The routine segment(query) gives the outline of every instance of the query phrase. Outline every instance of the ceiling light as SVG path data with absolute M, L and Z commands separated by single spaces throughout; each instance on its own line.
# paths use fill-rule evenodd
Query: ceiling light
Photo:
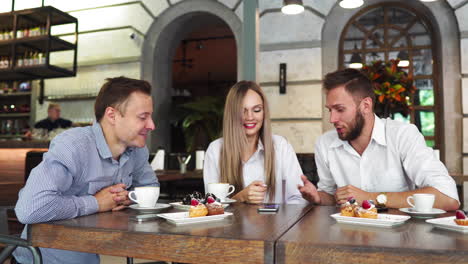
M 304 11 L 304 7 L 302 1 L 303 0 L 284 0 L 283 2 L 283 6 L 281 9 L 282 13 L 289 15 L 293 15 L 301 13 Z
M 359 7 L 363 5 L 364 1 L 362 0 L 341 0 L 339 4 L 342 8 L 351 9 Z
M 426 2 L 434 2 L 438 0 L 421 0 L 419 1 Z
M 399 59 L 398 67 L 408 67 L 409 65 L 409 56 L 407 52 L 408 51 L 402 50 L 397 54 L 397 59 Z

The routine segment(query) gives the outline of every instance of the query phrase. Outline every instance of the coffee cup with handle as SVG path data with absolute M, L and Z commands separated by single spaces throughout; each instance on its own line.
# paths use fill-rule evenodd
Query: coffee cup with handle
M 412 208 L 412 210 L 419 212 L 428 212 L 432 211 L 435 200 L 435 195 L 433 194 L 417 193 L 407 197 L 407 202 Z M 413 200 L 413 202 L 410 201 Z
M 138 207 L 146 208 L 150 208 L 155 207 L 160 193 L 160 189 L 159 187 L 149 186 L 145 186 L 143 187 L 135 187 L 135 189 L 134 190 L 129 192 L 128 195 L 129 199 L 135 202 L 140 206 Z
M 207 191 L 210 193 L 214 194 L 217 198 L 221 199 L 221 201 L 226 201 L 226 198 L 235 191 L 235 187 L 234 186 L 227 183 L 210 183 L 209 182 Z

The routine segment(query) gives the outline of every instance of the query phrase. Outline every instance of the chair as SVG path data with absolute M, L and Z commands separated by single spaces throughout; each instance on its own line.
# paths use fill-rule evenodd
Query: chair
M 299 162 L 304 174 L 308 179 L 310 181 L 316 186 L 319 180 L 317 169 L 315 162 L 315 157 L 313 153 L 298 153 L 297 156 Z
M 6 245 L 0 253 L 0 263 L 4 263 L 5 260 L 10 257 L 14 250 L 18 247 L 24 247 L 30 250 L 33 256 L 33 264 L 42 264 L 42 259 L 39 248 L 35 247 L 31 245 L 30 241 L 23 239 L 16 235 L 10 235 L 9 232 L 8 223 L 7 210 L 12 209 L 11 207 L 0 207 L 0 243 Z

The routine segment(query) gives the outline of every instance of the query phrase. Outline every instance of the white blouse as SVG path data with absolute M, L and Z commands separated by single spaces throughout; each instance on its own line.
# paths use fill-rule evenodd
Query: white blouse
M 273 139 L 275 154 L 275 177 L 276 183 L 275 196 L 273 200 L 274 203 L 308 203 L 302 197 L 298 189 L 298 185 L 303 186 L 301 176 L 303 173 L 294 150 L 287 140 L 281 136 L 273 135 Z M 223 139 L 221 138 L 212 142 L 209 146 L 206 153 L 204 164 L 204 170 L 203 174 L 205 189 L 206 191 L 208 183 L 218 183 L 220 180 L 220 175 L 219 162 L 223 143 Z M 247 162 L 243 163 L 243 171 L 244 189 L 254 181 L 261 181 L 265 182 L 264 163 L 264 148 L 262 143 L 259 139 L 257 150 L 250 158 Z M 270 202 L 267 192 L 264 202 Z M 241 191 L 236 189 L 236 192 Z

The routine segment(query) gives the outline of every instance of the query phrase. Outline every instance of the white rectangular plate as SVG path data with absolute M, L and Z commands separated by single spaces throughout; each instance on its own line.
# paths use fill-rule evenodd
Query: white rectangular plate
M 172 205 L 175 209 L 184 210 L 188 211 L 189 210 L 191 206 L 189 205 L 185 205 L 181 203 L 183 202 L 173 202 L 168 204 Z M 222 204 L 223 208 L 225 208 L 229 206 L 229 204 Z
M 464 233 L 468 233 L 468 226 L 464 226 L 458 225 L 454 222 L 455 216 L 451 216 L 453 217 L 447 217 L 432 219 L 426 220 L 426 222 L 434 225 L 439 228 L 455 231 Z
M 399 215 L 383 214 L 378 214 L 378 219 L 363 218 L 357 217 L 341 216 L 339 212 L 335 214 L 331 215 L 331 217 L 335 218 L 339 224 L 340 223 L 353 224 L 370 226 L 385 227 L 392 227 L 396 226 L 401 225 L 406 221 L 412 217 L 408 216 Z
M 187 212 L 180 212 L 178 213 L 172 213 L 158 214 L 158 216 L 167 220 L 171 223 L 178 225 L 190 224 L 197 223 L 202 223 L 221 220 L 233 214 L 230 212 L 225 212 L 224 214 L 218 215 L 207 216 L 199 217 L 189 217 L 189 213 Z

